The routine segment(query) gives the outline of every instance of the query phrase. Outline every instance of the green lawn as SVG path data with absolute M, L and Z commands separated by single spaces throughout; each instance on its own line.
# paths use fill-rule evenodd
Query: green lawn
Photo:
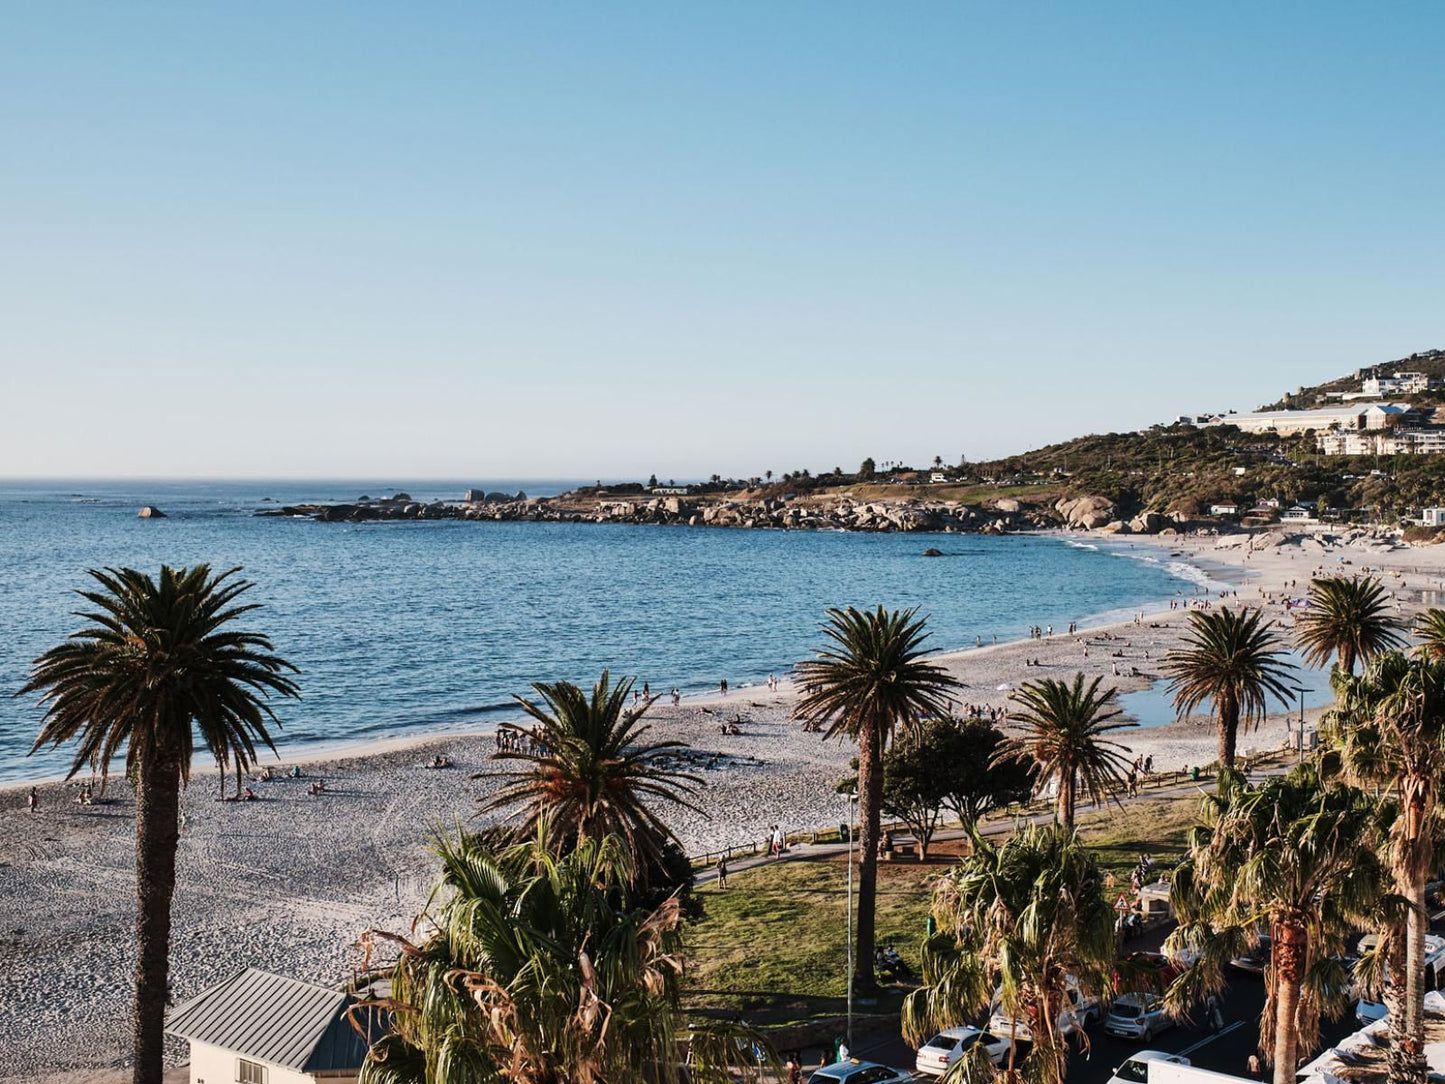
M 707 916 L 689 930 L 688 1004 L 697 1009 L 739 1010 L 775 1021 L 841 1011 L 846 971 L 845 919 L 846 863 L 839 859 L 783 863 L 732 874 L 728 890 L 701 889 Z M 1124 887 L 1141 851 L 1149 851 L 1161 865 L 1171 866 L 1183 855 L 1185 832 L 1198 816 L 1198 796 L 1158 799 L 1080 817 L 1080 831 L 1097 851 L 1100 863 Z M 879 943 L 893 943 L 905 957 L 916 964 L 918 944 L 924 933 L 933 883 L 950 868 L 958 846 L 944 843 L 926 866 L 914 862 L 880 863 L 877 921 Z

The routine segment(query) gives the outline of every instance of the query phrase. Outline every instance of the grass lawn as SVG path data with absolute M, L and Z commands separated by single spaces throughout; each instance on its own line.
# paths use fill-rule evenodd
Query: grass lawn
M 840 858 L 774 864 L 732 874 L 726 892 L 709 885 L 701 891 L 707 915 L 690 929 L 688 940 L 687 1004 L 694 1009 L 740 1010 L 759 1022 L 777 1022 L 842 1011 L 846 980 L 845 910 L 847 864 Z M 1148 851 L 1162 866 L 1173 866 L 1184 853 L 1185 833 L 1198 817 L 1198 796 L 1147 801 L 1080 816 L 1080 832 L 1121 887 L 1128 886 L 1130 873 L 1141 852 Z M 916 966 L 918 945 L 924 934 L 933 883 L 950 869 L 960 845 L 948 841 L 932 847 L 929 862 L 880 863 L 877 920 L 878 942 L 893 945 Z

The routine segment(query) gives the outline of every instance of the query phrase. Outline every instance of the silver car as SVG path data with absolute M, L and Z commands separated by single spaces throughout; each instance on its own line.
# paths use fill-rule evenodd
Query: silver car
M 1151 993 L 1130 993 L 1117 998 L 1110 1007 L 1103 1023 L 1104 1030 L 1111 1035 L 1148 1042 L 1156 1034 L 1174 1025 L 1175 1021 L 1167 1011 L 1161 998 Z
M 912 1073 L 876 1063 L 851 1059 L 821 1067 L 810 1076 L 808 1084 L 909 1084 L 912 1079 Z

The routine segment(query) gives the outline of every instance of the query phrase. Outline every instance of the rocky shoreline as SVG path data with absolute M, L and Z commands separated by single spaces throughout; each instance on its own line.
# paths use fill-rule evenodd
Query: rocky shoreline
M 292 505 L 256 511 L 258 517 L 308 517 L 320 522 L 347 522 L 453 520 L 523 522 L 608 523 L 726 527 L 749 529 L 927 532 L 998 534 L 1053 529 L 1090 529 L 1109 534 L 1166 534 L 1189 528 L 1189 523 L 1154 512 L 1144 512 L 1126 520 L 1108 497 L 1085 497 L 1033 502 L 1004 497 L 976 504 L 920 497 L 865 499 L 845 495 L 768 496 L 748 493 L 681 495 L 589 493 L 573 492 L 554 497 L 472 493 L 465 500 L 418 502 L 403 493 L 376 499 L 365 497 L 349 503 Z

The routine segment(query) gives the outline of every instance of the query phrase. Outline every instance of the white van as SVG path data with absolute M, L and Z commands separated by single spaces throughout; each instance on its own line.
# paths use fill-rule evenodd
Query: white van
M 1445 990 L 1445 937 L 1427 934 L 1425 940 L 1424 985 L 1426 992 Z M 1388 1009 L 1383 1003 L 1362 998 L 1356 1004 L 1355 1014 L 1359 1022 L 1366 1026 L 1388 1015 Z M 1358 951 L 1362 954 L 1374 950 L 1378 942 L 1378 935 L 1372 933 L 1362 937 L 1358 944 Z

